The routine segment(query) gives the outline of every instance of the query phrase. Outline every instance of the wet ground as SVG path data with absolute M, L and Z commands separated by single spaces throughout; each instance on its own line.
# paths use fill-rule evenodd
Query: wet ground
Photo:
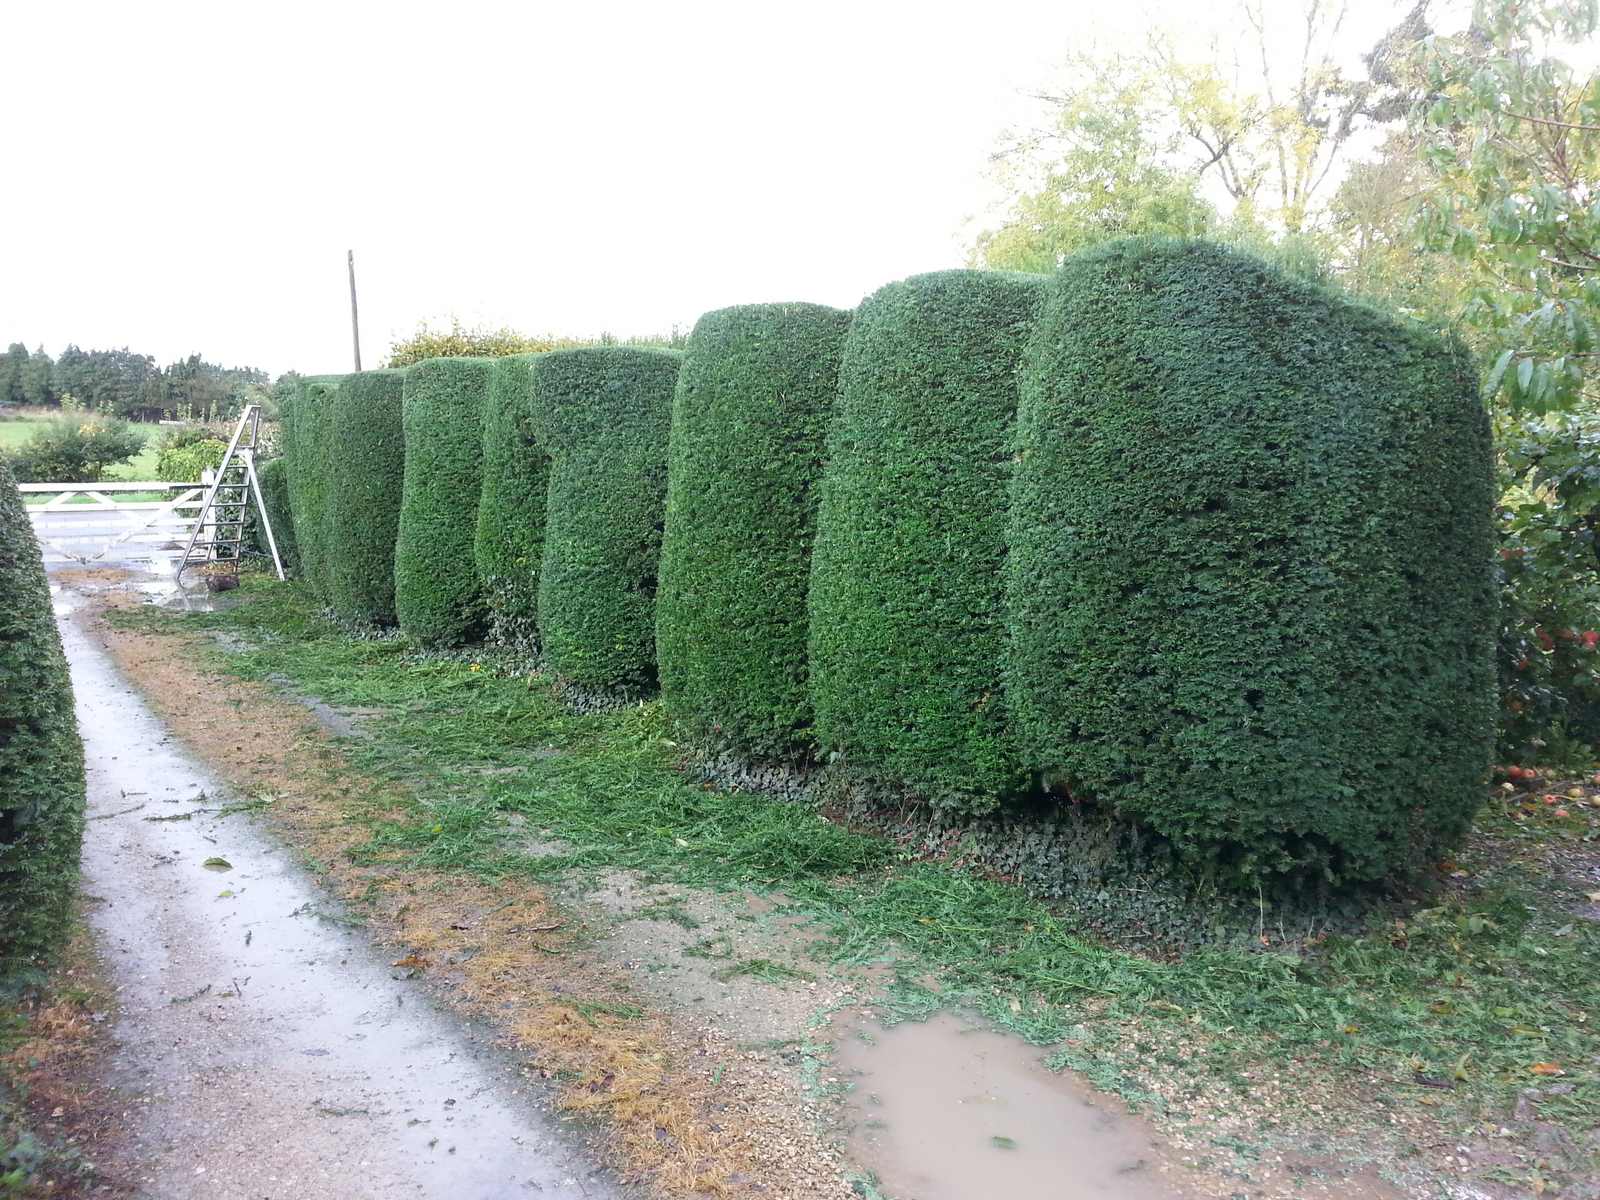
M 435 1197 L 606 1197 L 618 1194 L 594 1168 L 578 1137 L 543 1107 L 541 1093 L 460 1023 L 433 1010 L 404 969 L 389 966 L 283 850 L 258 832 L 232 796 L 179 746 L 112 667 L 94 639 L 70 619 L 62 621 L 88 763 L 90 816 L 82 866 L 92 925 L 118 1004 L 110 1080 L 125 1102 L 133 1174 L 142 1194 L 162 1200 Z M 71 593 L 58 593 L 58 610 L 71 607 Z
M 925 1200 L 966 1200 L 985 1195 L 1013 1200 L 1178 1200 L 1183 1195 L 1162 1172 L 1163 1151 L 1145 1126 L 1110 1100 L 1041 1065 L 1038 1049 L 945 1012 L 921 1023 L 864 1026 L 839 1041 L 834 1073 L 852 1086 L 847 1102 L 853 1158 L 873 1165 L 879 1188 L 887 1195 Z
M 185 609 L 237 601 L 136 571 L 78 568 L 53 575 L 89 754 L 92 815 L 84 862 L 95 930 L 119 1001 L 115 1065 L 144 1195 L 156 1198 L 618 1196 L 573 1126 L 550 1114 L 547 1090 L 571 1077 L 583 1112 L 605 1112 L 612 1133 L 638 1125 L 659 1163 L 630 1146 L 629 1173 L 698 1196 L 708 1163 L 731 1162 L 726 1194 L 824 1200 L 859 1194 L 869 1200 L 1311 1198 L 1391 1200 L 1400 1194 L 1366 1172 L 1322 1155 L 1289 1164 L 1235 1163 L 1212 1142 L 1164 1130 L 1073 1076 L 1046 1070 L 1041 1049 L 950 1014 L 885 1030 L 871 1016 L 885 963 L 850 972 L 811 954 L 817 936 L 781 895 L 712 894 L 620 871 L 572 877 L 551 902 L 507 885 L 369 873 L 352 889 L 340 808 L 303 755 L 333 756 L 378 710 L 344 710 L 295 693 L 287 680 L 247 685 L 196 667 L 168 639 L 115 630 L 92 618 L 99 605 L 140 600 Z M 553 833 L 508 824 L 507 841 L 534 855 L 560 850 Z M 361 929 L 327 899 L 330 892 L 373 899 Z M 526 930 L 570 927 L 571 945 L 522 947 Z M 379 786 L 343 765 L 336 769 L 338 796 Z M 328 864 L 315 878 L 294 865 L 295 846 Z M 593 1107 L 616 1094 L 645 1116 Z M 490 1047 L 489 1028 L 520 1051 L 516 1061 Z M 155 717 L 126 680 L 136 679 L 164 718 Z M 575 1004 L 617 1019 L 571 1017 Z M 218 699 L 204 712 L 206 682 Z

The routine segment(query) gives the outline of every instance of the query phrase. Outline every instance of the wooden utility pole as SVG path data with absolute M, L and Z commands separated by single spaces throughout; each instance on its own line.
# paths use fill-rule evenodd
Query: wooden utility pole
M 352 332 L 354 359 L 354 371 L 361 372 L 361 360 L 357 300 L 353 250 L 348 250 L 347 257 L 349 280 Z

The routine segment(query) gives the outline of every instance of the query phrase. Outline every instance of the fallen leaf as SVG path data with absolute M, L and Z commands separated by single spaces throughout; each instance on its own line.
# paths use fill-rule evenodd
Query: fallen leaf
M 232 864 L 224 858 L 213 856 L 204 860 L 201 865 L 206 868 L 219 871 L 232 870 Z
M 1564 1069 L 1556 1062 L 1539 1062 L 1532 1065 L 1529 1069 L 1531 1074 L 1542 1076 L 1560 1076 L 1565 1074 Z

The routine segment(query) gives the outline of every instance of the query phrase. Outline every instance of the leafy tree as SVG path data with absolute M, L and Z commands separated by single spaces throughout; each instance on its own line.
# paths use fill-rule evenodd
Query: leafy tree
M 24 397 L 23 378 L 26 371 L 29 355 L 25 346 L 20 343 L 12 343 L 0 358 L 0 406 L 22 402 Z
M 1427 34 L 1427 0 L 1419 0 L 1363 57 L 1365 72 L 1351 74 L 1338 65 L 1335 49 L 1349 3 L 1301 0 L 1292 53 L 1276 43 L 1279 27 L 1268 22 L 1263 0 L 1237 0 L 1238 24 L 1248 31 L 1245 50 L 1260 63 L 1254 78 L 1232 79 L 1219 68 L 1220 46 L 1207 62 L 1179 52 L 1171 36 L 1157 32 L 1141 55 L 1102 58 L 1082 54 L 1073 60 L 1064 89 L 1038 95 L 1049 115 L 1043 131 L 1009 137 L 995 157 L 1002 182 L 1014 196 L 998 225 L 979 234 L 972 257 L 978 264 L 1038 270 L 1051 268 L 1072 251 L 1126 234 L 1209 234 L 1241 245 L 1297 275 L 1323 279 L 1339 245 L 1326 226 L 1327 192 L 1337 183 L 1363 131 L 1400 122 L 1415 95 L 1416 82 L 1407 68 L 1410 50 Z M 1220 219 L 1209 197 L 1226 198 L 1230 212 Z
M 54 362 L 41 344 L 30 356 L 21 374 L 22 399 L 24 403 L 36 406 L 46 406 L 56 399 L 53 383 Z
M 1364 129 L 1394 123 L 1404 116 L 1411 98 L 1402 71 L 1409 49 L 1430 32 L 1425 18 L 1429 0 L 1414 0 L 1411 8 L 1363 57 L 1366 75 L 1351 77 L 1336 63 L 1336 44 L 1349 12 L 1349 1 L 1302 0 L 1296 12 L 1296 42 L 1286 48 L 1275 41 L 1264 0 L 1238 0 L 1238 16 L 1250 32 L 1245 51 L 1258 59 L 1259 76 L 1240 85 L 1227 79 L 1214 63 L 1185 62 L 1164 34 L 1153 39 L 1151 55 L 1170 115 L 1199 156 L 1195 169 L 1215 178 L 1234 202 L 1240 219 L 1294 235 L 1312 228 L 1320 197 L 1337 177 L 1356 136 Z
M 1380 145 L 1374 158 L 1351 164 L 1328 206 L 1328 225 L 1324 240 L 1334 280 L 1342 287 L 1369 300 L 1437 328 L 1454 327 L 1457 333 L 1471 333 L 1460 328 L 1457 319 L 1471 284 L 1467 267 L 1451 255 L 1425 251 L 1417 243 L 1416 216 L 1419 203 L 1431 184 L 1415 133 L 1401 127 L 1391 132 Z M 1475 351 L 1483 351 L 1477 338 L 1468 338 Z
M 264 388 L 268 381 L 267 373 L 251 368 L 227 368 L 205 361 L 196 353 L 171 364 L 161 372 L 159 386 L 147 389 L 147 396 L 158 401 L 158 407 L 181 418 L 200 420 L 220 420 L 236 416 L 244 404 L 253 401 L 256 389 Z
M 1121 57 L 1101 61 L 1081 55 L 1074 64 L 1081 83 L 1060 92 L 1040 96 L 1054 109 L 1049 128 L 1013 139 L 996 157 L 1004 179 L 1017 194 L 1000 225 L 979 235 L 971 258 L 976 265 L 1027 271 L 1052 271 L 1071 253 L 1102 241 L 1137 234 L 1196 236 L 1211 230 L 1218 220 L 1214 207 L 1200 195 L 1198 175 L 1170 167 L 1178 151 L 1178 136 L 1158 108 L 1153 76 L 1147 65 Z
M 1542 413 L 1596 401 L 1588 382 L 1597 351 L 1595 314 L 1600 298 L 1600 207 L 1594 202 L 1600 182 L 1600 76 L 1579 74 L 1549 49 L 1552 43 L 1579 42 L 1594 34 L 1600 19 L 1600 0 L 1478 0 L 1470 28 L 1458 37 L 1432 39 L 1428 47 L 1430 101 L 1417 119 L 1432 183 L 1424 209 L 1424 230 L 1432 247 L 1447 249 L 1472 267 L 1476 284 L 1464 317 L 1499 344 L 1487 390 L 1502 393 L 1513 411 Z
M 158 395 L 152 396 L 152 381 L 159 375 L 154 359 L 147 355 L 136 354 L 128 349 L 85 351 L 70 344 L 62 353 L 56 365 L 55 383 L 58 393 L 69 394 L 85 407 L 94 411 L 122 416 L 142 415 L 151 407 L 161 411 Z
M 1502 621 L 1499 645 L 1503 755 L 1570 757 L 1576 742 L 1592 755 L 1600 722 L 1600 441 L 1594 433 L 1600 412 L 1595 321 L 1600 285 L 1600 82 L 1565 63 L 1563 45 L 1593 37 L 1600 20 L 1598 0 L 1478 0 L 1465 32 L 1428 41 L 1423 59 L 1429 92 L 1411 122 L 1427 173 L 1420 227 L 1429 247 L 1452 255 L 1461 279 L 1459 315 L 1489 365 L 1485 391 L 1494 408 L 1501 472 Z

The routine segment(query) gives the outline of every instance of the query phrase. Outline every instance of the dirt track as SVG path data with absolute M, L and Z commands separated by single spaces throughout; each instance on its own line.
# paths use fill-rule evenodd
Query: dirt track
M 119 998 L 108 1079 L 124 1105 L 128 1161 L 120 1167 L 143 1194 L 165 1200 L 275 1197 L 606 1197 L 618 1194 L 516 1070 L 473 1038 L 470 1029 L 434 1011 L 404 969 L 390 967 L 280 848 L 253 829 L 250 816 L 225 811 L 226 791 L 179 746 L 116 673 L 100 647 L 72 620 L 62 621 L 89 767 L 90 832 L 84 852 L 84 888 L 107 975 Z

